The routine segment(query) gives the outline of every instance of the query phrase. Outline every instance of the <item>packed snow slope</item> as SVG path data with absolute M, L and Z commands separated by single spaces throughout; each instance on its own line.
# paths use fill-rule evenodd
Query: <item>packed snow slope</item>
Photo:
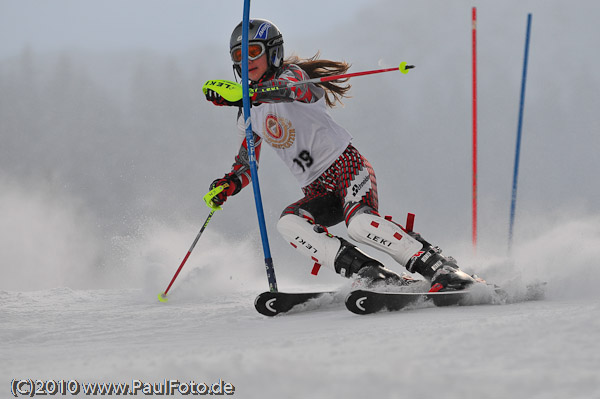
M 173 287 L 167 303 L 159 303 L 156 295 L 166 287 L 180 260 L 171 241 L 194 235 L 192 231 L 158 230 L 145 240 L 130 244 L 130 253 L 123 258 L 131 265 L 130 275 L 113 274 L 111 286 L 138 284 L 138 288 L 76 289 L 66 287 L 28 291 L 0 290 L 0 349 L 3 359 L 0 369 L 6 393 L 13 378 L 71 380 L 82 382 L 161 382 L 165 379 L 211 383 L 222 380 L 235 386 L 234 396 L 244 398 L 366 398 L 600 398 L 600 360 L 598 356 L 600 329 L 600 295 L 597 290 L 600 222 L 599 218 L 572 223 L 551 230 L 515 249 L 514 261 L 470 258 L 480 265 L 465 268 L 489 276 L 508 290 L 512 302 L 518 300 L 526 283 L 542 277 L 549 283 L 545 300 L 504 304 L 440 308 L 428 306 L 361 317 L 346 311 L 342 301 L 350 286 L 349 282 L 323 270 L 320 277 L 290 278 L 294 273 L 284 261 L 279 261 L 280 290 L 340 289 L 340 295 L 309 304 L 305 309 L 273 318 L 262 317 L 252 308 L 255 295 L 266 288 L 259 254 L 252 250 L 248 240 L 235 244 L 215 233 L 207 232 Z
M 161 382 L 165 379 L 213 383 L 221 379 L 235 385 L 235 397 L 248 398 L 366 398 L 430 398 L 597 398 L 599 394 L 597 338 L 600 330 L 598 302 L 559 299 L 508 305 L 418 309 L 363 317 L 354 315 L 337 303 L 318 310 L 269 319 L 257 314 L 252 307 L 254 292 L 242 292 L 178 299 L 174 296 L 168 305 L 161 305 L 136 290 L 107 290 L 79 291 L 64 288 L 28 293 L 2 292 L 3 327 L 2 332 L 2 369 L 4 392 L 8 392 L 12 378 L 76 379 L 80 382 Z

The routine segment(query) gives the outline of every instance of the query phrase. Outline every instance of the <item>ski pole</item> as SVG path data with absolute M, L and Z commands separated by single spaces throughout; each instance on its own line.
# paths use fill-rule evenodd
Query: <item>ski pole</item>
M 408 70 L 416 67 L 413 65 L 409 65 L 408 66 L 406 62 L 402 62 L 398 67 L 375 70 L 364 71 L 337 75 L 332 75 L 295 82 L 288 83 L 282 86 L 268 87 L 255 89 L 255 92 L 263 92 L 277 90 L 284 88 L 288 88 L 310 83 L 321 83 L 335 80 L 351 78 L 352 77 L 396 71 L 400 71 L 404 74 L 408 73 Z
M 168 302 L 167 294 L 186 262 L 200 238 L 202 234 L 212 217 L 216 211 L 222 209 L 221 207 L 214 204 L 213 202 L 213 198 L 229 186 L 225 183 L 224 185 L 216 187 L 204 196 L 204 200 L 211 209 L 211 211 L 196 237 L 169 284 L 165 291 L 158 294 L 158 298 L 160 302 Z
M 261 93 L 295 87 L 301 85 L 312 83 L 320 83 L 353 77 L 395 71 L 400 71 L 404 74 L 408 73 L 408 70 L 414 68 L 414 65 L 409 65 L 405 62 L 402 62 L 399 67 L 357 72 L 344 74 L 326 76 L 304 80 L 296 82 L 287 82 L 278 86 L 268 87 L 262 87 L 255 89 L 249 87 L 249 96 L 252 96 L 256 93 Z M 240 100 L 240 95 L 243 101 L 243 87 L 239 83 L 226 80 L 209 80 L 201 87 L 205 95 L 208 90 L 213 90 L 220 94 L 224 98 L 229 101 L 236 102 Z

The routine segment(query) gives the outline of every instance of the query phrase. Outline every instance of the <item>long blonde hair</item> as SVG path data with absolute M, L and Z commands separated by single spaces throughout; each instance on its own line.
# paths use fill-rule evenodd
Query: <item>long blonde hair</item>
M 295 55 L 290 56 L 284 60 L 284 65 L 289 64 L 294 64 L 298 66 L 308 74 L 310 78 L 318 78 L 326 76 L 342 74 L 347 72 L 351 65 L 343 61 L 335 61 L 319 59 L 320 52 L 317 52 L 315 55 L 309 58 L 302 59 Z M 350 96 L 346 93 L 350 90 L 351 86 L 348 82 L 348 78 L 325 82 L 315 83 L 325 90 L 326 98 L 326 102 L 329 107 L 334 107 L 338 101 L 342 105 L 342 98 L 347 98 Z

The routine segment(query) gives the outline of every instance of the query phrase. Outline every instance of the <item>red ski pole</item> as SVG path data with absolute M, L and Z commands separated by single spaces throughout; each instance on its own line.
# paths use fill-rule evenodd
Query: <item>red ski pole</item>
M 477 214 L 478 209 L 477 202 L 477 183 L 478 179 L 477 172 L 477 164 L 478 160 L 477 151 L 477 77 L 477 46 L 476 48 L 477 24 L 476 7 L 472 7 L 472 12 L 472 130 L 472 212 L 472 240 L 474 253 L 476 252 L 477 246 Z
M 213 198 L 225 189 L 228 185 L 226 184 L 215 188 L 205 195 L 204 199 L 206 203 L 211 209 L 211 211 L 184 258 L 165 291 L 158 294 L 159 301 L 163 302 L 167 302 L 167 294 L 186 262 L 200 238 L 202 234 L 212 217 L 214 213 L 218 210 L 223 209 L 219 206 L 216 206 L 212 201 Z
M 259 88 L 254 92 L 272 91 L 284 88 L 293 87 L 305 84 L 312 83 L 319 83 L 349 78 L 359 76 L 382 73 L 386 72 L 399 71 L 404 74 L 408 73 L 408 69 L 412 69 L 416 66 L 412 65 L 407 65 L 406 62 L 402 62 L 398 67 L 373 70 L 350 73 L 345 74 L 333 75 L 310 79 L 286 84 L 282 86 Z
M 399 67 L 365 71 L 319 77 L 295 82 L 286 82 L 279 86 L 267 87 L 262 87 L 255 89 L 250 89 L 251 96 L 256 93 L 260 93 L 279 90 L 298 86 L 311 83 L 320 83 L 337 80 L 366 75 L 382 73 L 386 72 L 399 71 L 405 74 L 416 66 L 402 62 Z M 208 80 L 203 86 L 203 91 L 206 95 L 207 90 L 214 90 L 227 100 L 233 102 L 240 101 L 242 94 L 242 87 L 239 83 L 226 80 Z

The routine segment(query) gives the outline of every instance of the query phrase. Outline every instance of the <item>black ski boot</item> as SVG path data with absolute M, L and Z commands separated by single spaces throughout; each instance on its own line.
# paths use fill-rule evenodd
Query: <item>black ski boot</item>
M 413 256 L 409 261 L 406 267 L 409 272 L 414 273 L 419 273 L 431 281 L 431 287 L 430 292 L 460 290 L 464 289 L 476 281 L 474 278 L 460 270 L 454 258 L 442 256 L 440 247 L 434 247 L 426 241 L 422 239 L 420 235 L 416 234 L 411 234 L 413 237 L 423 244 L 423 249 Z
M 342 238 L 337 237 L 341 242 L 341 246 L 336 256 L 334 264 L 336 272 L 345 277 L 349 278 L 356 274 L 359 279 L 363 280 L 366 286 L 379 285 L 406 285 L 407 283 L 405 279 L 393 271 L 386 268 L 378 261 L 372 258 L 352 244 Z

